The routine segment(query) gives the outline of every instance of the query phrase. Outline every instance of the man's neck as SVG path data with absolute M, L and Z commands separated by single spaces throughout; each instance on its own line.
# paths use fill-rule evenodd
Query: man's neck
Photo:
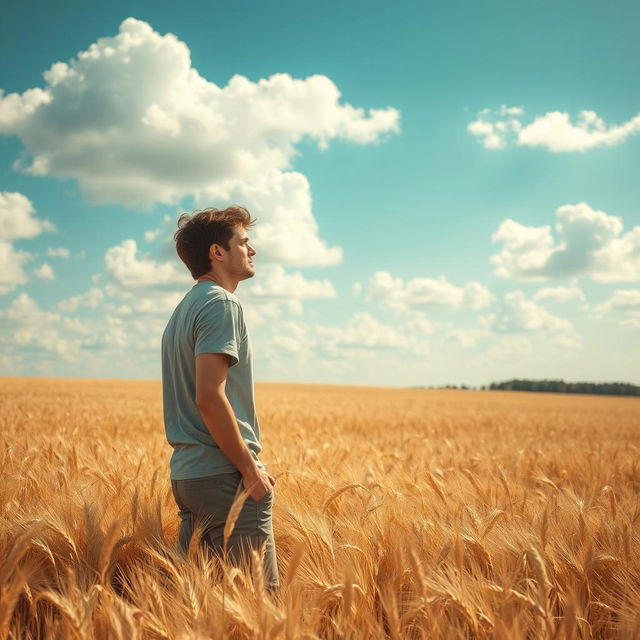
M 239 282 L 223 274 L 216 274 L 209 272 L 201 276 L 197 280 L 197 282 L 207 281 L 211 281 L 217 284 L 232 293 L 234 293 Z

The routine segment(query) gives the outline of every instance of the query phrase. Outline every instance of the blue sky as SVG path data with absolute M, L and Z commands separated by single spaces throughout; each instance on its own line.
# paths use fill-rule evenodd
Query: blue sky
M 0 223 L 0 374 L 78 377 L 159 378 L 159 338 L 172 309 L 192 283 L 173 251 L 171 236 L 179 213 L 207 206 L 247 205 L 259 221 L 254 233 L 257 275 L 236 290 L 245 307 L 254 346 L 256 379 L 391 385 L 481 384 L 513 377 L 640 381 L 640 226 L 638 164 L 640 153 L 640 88 L 635 80 L 639 46 L 635 34 L 640 8 L 629 2 L 539 2 L 534 8 L 506 2 L 407 3 L 191 2 L 177 9 L 168 3 L 84 3 L 58 2 L 53 15 L 44 3 L 7 2 L 0 11 Z

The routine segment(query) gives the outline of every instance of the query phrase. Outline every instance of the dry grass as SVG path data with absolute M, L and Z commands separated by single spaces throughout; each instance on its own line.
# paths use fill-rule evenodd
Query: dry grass
M 637 399 L 494 392 L 409 390 L 261 384 L 258 394 L 267 468 L 278 477 L 275 491 L 274 526 L 283 588 L 274 602 L 259 595 L 260 576 L 227 569 L 219 581 L 217 564 L 195 547 L 187 560 L 175 551 L 178 520 L 168 478 L 169 449 L 164 440 L 159 382 L 1 379 L 0 448 L 0 640 L 8 638 L 175 638 L 186 639 L 223 638 L 640 638 L 640 459 L 640 403 Z

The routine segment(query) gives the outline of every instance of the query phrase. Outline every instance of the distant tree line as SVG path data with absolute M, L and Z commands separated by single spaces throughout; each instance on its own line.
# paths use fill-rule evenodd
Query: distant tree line
M 523 391 L 569 393 L 613 395 L 626 396 L 640 396 L 640 386 L 622 382 L 599 383 L 587 382 L 566 382 L 563 380 L 538 380 L 514 379 L 504 382 L 492 383 L 488 386 L 490 390 L 506 390 Z
M 432 387 L 417 386 L 413 388 L 429 388 L 475 390 L 498 390 L 567 393 L 593 394 L 627 396 L 640 396 L 640 386 L 621 382 L 603 383 L 581 382 L 566 382 L 562 380 L 538 380 L 514 379 L 503 382 L 493 382 L 487 386 L 483 385 L 476 387 L 464 384 L 460 385 L 449 384 Z

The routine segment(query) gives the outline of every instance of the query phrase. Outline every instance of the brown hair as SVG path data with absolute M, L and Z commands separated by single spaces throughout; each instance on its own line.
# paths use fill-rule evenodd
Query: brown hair
M 234 232 L 234 228 L 238 225 L 248 228 L 255 223 L 247 209 L 240 206 L 234 205 L 222 210 L 210 208 L 189 214 L 185 213 L 178 218 L 178 229 L 173 236 L 176 243 L 176 250 L 180 258 L 188 268 L 193 278 L 196 279 L 212 269 L 209 254 L 210 246 L 215 243 L 229 250 L 229 241 Z

